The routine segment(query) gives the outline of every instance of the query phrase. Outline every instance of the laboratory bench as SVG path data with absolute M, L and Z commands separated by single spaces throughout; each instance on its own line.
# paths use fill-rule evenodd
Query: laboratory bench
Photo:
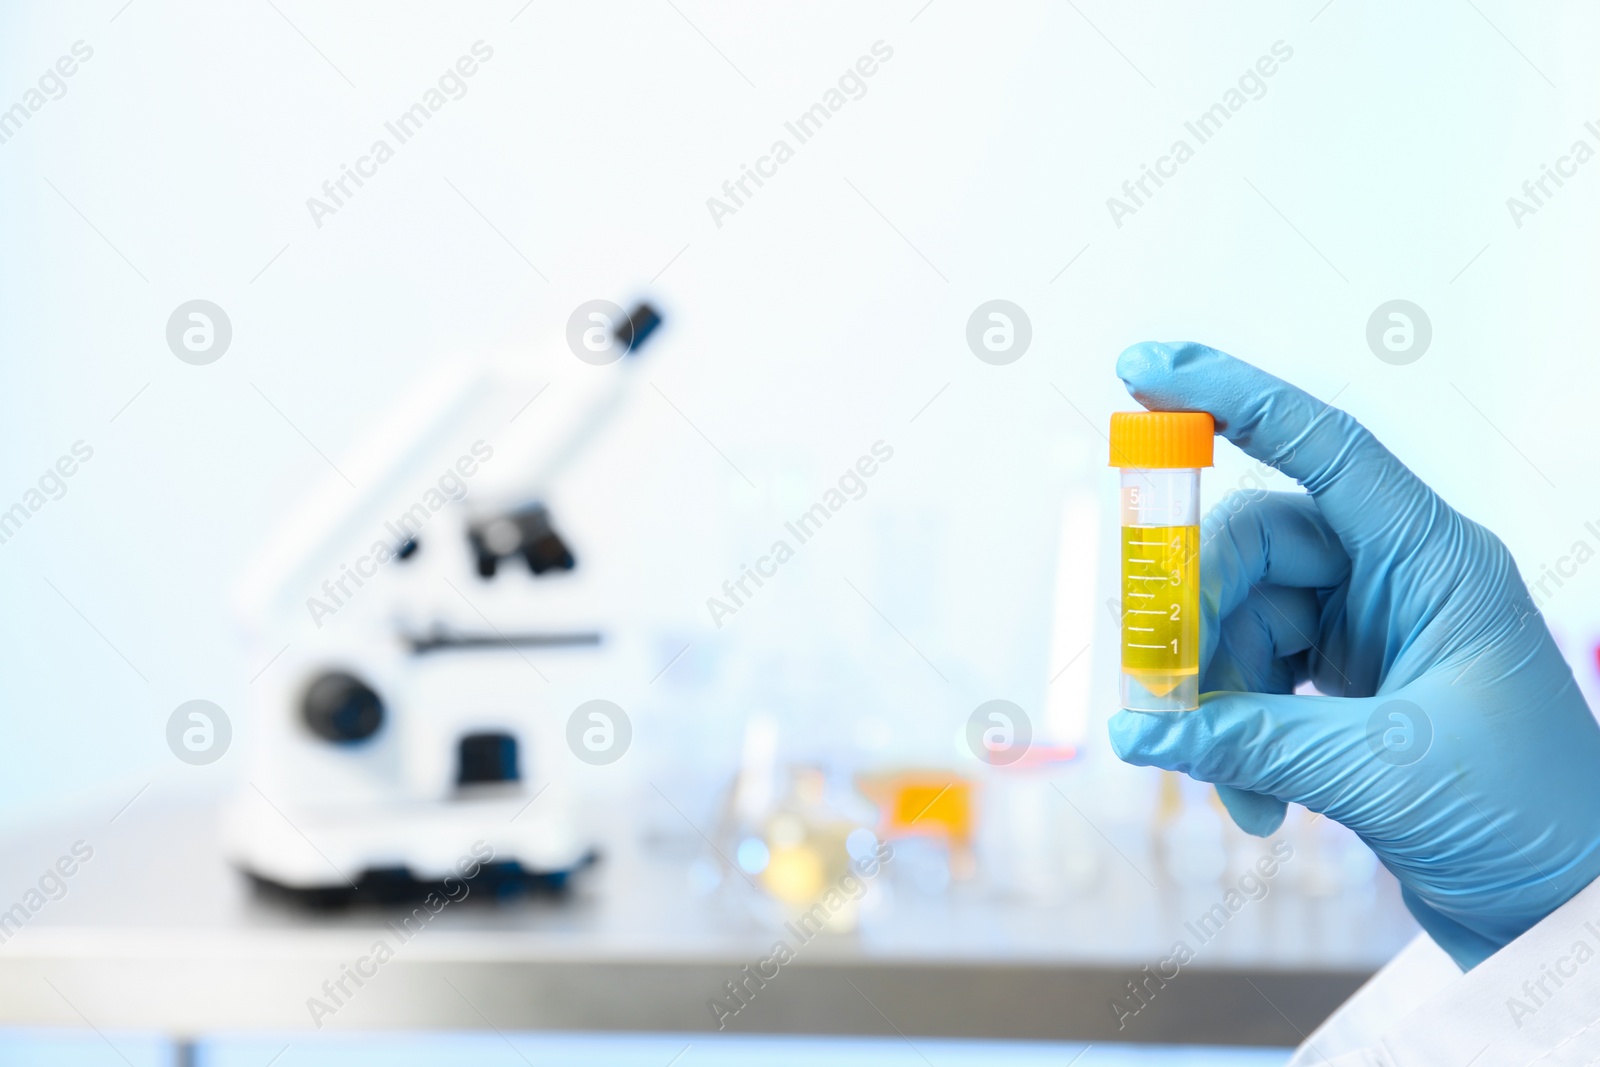
M 45 882 L 28 921 L 0 927 L 0 1026 L 75 1027 L 185 1035 L 354 1029 L 702 1033 L 719 1029 L 710 1002 L 771 951 L 775 939 L 796 940 L 736 872 L 717 874 L 716 847 L 693 826 L 671 831 L 672 816 L 636 826 L 561 897 L 473 898 L 445 907 L 407 940 L 396 935 L 406 906 L 308 910 L 261 891 L 227 863 L 219 846 L 217 794 L 156 785 L 113 814 L 114 804 L 64 817 L 41 817 L 0 847 L 0 911 Z M 887 880 L 852 934 L 821 934 L 804 943 L 725 1025 L 724 1034 L 782 1034 L 1279 1046 L 1295 1045 L 1416 932 L 1386 873 L 1357 890 L 1310 894 L 1283 876 L 1264 897 L 1218 913 L 1223 885 L 1183 887 L 1154 875 L 1135 838 L 1095 826 L 1080 839 L 1099 854 L 1080 880 L 1042 894 L 1022 882 L 955 884 L 923 895 Z M 363 957 L 368 977 L 334 1002 L 326 990 Z M 391 946 L 391 959 L 371 960 L 379 938 Z M 313 1019 L 313 997 L 330 1009 Z M 1174 959 L 1180 941 L 1193 958 Z

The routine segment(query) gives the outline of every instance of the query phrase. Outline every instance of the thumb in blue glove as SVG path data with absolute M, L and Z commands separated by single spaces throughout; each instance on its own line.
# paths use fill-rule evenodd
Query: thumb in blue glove
M 1358 834 L 1401 883 L 1405 903 L 1422 926 L 1464 968 L 1470 968 L 1533 925 L 1600 875 L 1600 731 L 1502 542 L 1452 509 L 1350 416 L 1243 362 L 1201 345 L 1144 343 L 1124 351 L 1116 369 L 1133 396 L 1149 409 L 1210 411 L 1220 434 L 1251 456 L 1278 467 L 1308 491 L 1231 498 L 1208 515 L 1202 531 L 1201 709 L 1177 713 L 1118 712 L 1109 723 L 1113 748 L 1125 761 L 1184 772 L 1215 784 L 1233 818 L 1245 830 L 1265 837 L 1281 825 L 1287 801 L 1325 814 Z M 1308 678 L 1324 696 L 1293 696 L 1295 686 Z

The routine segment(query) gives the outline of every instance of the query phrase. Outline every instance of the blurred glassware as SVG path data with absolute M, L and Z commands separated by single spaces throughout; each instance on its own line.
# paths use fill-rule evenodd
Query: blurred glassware
M 946 847 L 949 877 L 968 880 L 977 872 L 973 846 L 976 827 L 975 808 L 979 783 L 955 771 L 935 767 L 863 774 L 857 777 L 857 788 L 878 808 L 878 835 L 888 841 L 928 838 Z

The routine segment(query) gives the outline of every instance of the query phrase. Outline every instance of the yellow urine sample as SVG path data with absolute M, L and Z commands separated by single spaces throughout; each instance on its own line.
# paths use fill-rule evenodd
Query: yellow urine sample
M 1122 669 L 1152 695 L 1164 698 L 1186 678 L 1199 674 L 1199 526 L 1122 526 Z

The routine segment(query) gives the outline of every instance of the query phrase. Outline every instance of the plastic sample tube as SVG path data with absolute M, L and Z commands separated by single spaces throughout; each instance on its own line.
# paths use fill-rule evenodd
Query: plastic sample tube
M 1200 585 L 1199 468 L 1212 466 L 1214 437 L 1213 416 L 1203 412 L 1119 412 L 1112 415 L 1110 439 L 1111 465 L 1121 468 L 1120 510 L 1121 602 L 1121 704 L 1126 709 L 1144 711 L 1185 711 L 1199 708 L 1199 598 Z

